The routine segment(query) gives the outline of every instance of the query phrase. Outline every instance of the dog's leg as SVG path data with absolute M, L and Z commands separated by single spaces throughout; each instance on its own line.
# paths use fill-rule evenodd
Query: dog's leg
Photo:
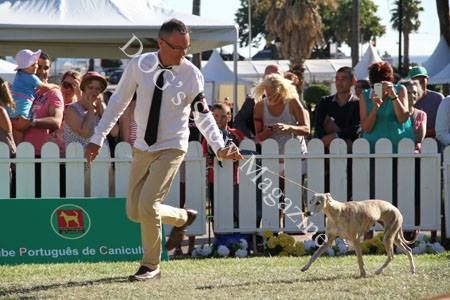
M 399 248 L 401 251 L 407 255 L 409 260 L 410 266 L 410 272 L 414 274 L 415 272 L 415 265 L 413 257 L 411 248 L 405 243 L 402 240 L 399 236 L 397 236 L 397 237 L 394 242 Z M 399 232 L 398 235 L 399 235 L 403 234 L 400 232 Z
M 366 273 L 364 268 L 364 264 L 362 256 L 362 251 L 360 241 L 357 239 L 355 239 L 353 243 L 355 250 L 356 256 L 357 254 L 357 259 L 360 271 L 360 276 L 362 277 L 366 277 Z
M 375 273 L 377 275 L 381 274 L 384 270 L 394 258 L 394 253 L 393 249 L 394 237 L 392 236 L 392 232 L 388 231 L 385 231 L 385 234 L 383 240 L 384 245 L 386 252 L 387 258 L 385 262 Z
M 324 253 L 327 249 L 327 248 L 331 246 L 336 237 L 336 236 L 327 234 L 327 241 L 318 248 L 320 249 L 317 249 L 308 262 L 301 270 L 303 272 L 307 271 L 314 261 Z
M 384 227 L 385 232 L 384 233 L 383 243 L 386 251 L 387 258 L 385 262 L 375 273 L 377 275 L 381 274 L 384 270 L 394 258 L 394 248 L 393 250 L 394 241 L 397 237 L 397 233 L 401 228 L 401 221 L 402 223 L 401 217 L 395 214 L 393 219 L 391 223 L 386 221 Z

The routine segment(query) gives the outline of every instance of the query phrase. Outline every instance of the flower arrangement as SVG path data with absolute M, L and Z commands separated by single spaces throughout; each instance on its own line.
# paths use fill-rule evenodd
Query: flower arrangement
M 276 255 L 285 256 L 302 256 L 305 252 L 305 248 L 303 243 L 298 241 L 296 242 L 294 238 L 288 234 L 282 233 L 278 233 L 274 234 L 271 230 L 266 230 L 262 233 L 265 240 L 265 254 L 272 256 Z
M 291 255 L 295 256 L 308 255 L 312 255 L 320 246 L 313 240 L 306 240 L 303 242 L 295 242 L 293 237 L 283 233 L 275 234 L 269 230 L 265 230 L 263 234 L 265 241 L 265 253 L 272 256 L 276 255 L 285 256 Z M 411 246 L 413 254 L 432 253 L 441 253 L 445 251 L 445 249 L 439 242 L 432 243 L 430 238 L 428 236 L 421 234 L 418 238 L 414 245 Z M 386 253 L 383 242 L 384 233 L 374 235 L 376 236 L 371 239 L 366 240 L 362 242 L 362 248 L 363 254 L 371 254 L 382 255 Z M 337 237 L 333 246 L 327 249 L 326 254 L 330 256 L 340 256 L 352 253 L 346 240 Z M 396 248 L 396 253 L 401 253 L 401 250 Z
M 269 230 L 264 230 L 263 234 L 264 242 L 264 253 L 269 256 L 295 256 L 312 255 L 320 246 L 313 240 L 297 241 L 290 235 L 283 233 L 274 233 Z M 224 234 L 222 235 L 216 235 L 214 245 L 203 245 L 195 247 L 192 253 L 192 257 L 200 258 L 201 257 L 237 257 L 241 258 L 249 255 L 247 238 L 248 236 L 240 234 Z M 440 243 L 436 242 L 432 243 L 430 238 L 426 235 L 420 234 L 415 244 L 411 246 L 413 254 L 434 253 L 441 253 L 446 250 Z M 384 233 L 380 233 L 371 239 L 366 240 L 362 242 L 362 248 L 363 254 L 373 254 L 382 255 L 386 253 L 383 242 Z M 327 249 L 326 254 L 329 256 L 339 256 L 348 254 L 354 251 L 350 251 L 348 243 L 343 239 L 338 237 L 332 247 Z M 401 253 L 400 249 L 396 248 L 396 253 Z
M 386 254 L 386 253 L 383 242 L 384 233 L 383 233 L 375 235 L 373 238 L 363 241 L 362 244 L 362 250 L 363 254 Z
M 336 238 L 335 243 L 332 247 L 327 249 L 326 254 L 329 256 L 341 256 L 349 253 L 349 246 L 345 239 L 339 238 Z M 319 247 L 319 245 L 313 240 L 305 240 L 304 242 L 305 254 L 310 255 L 312 255 Z
M 445 251 L 445 249 L 440 243 L 436 242 L 432 243 L 431 238 L 423 234 L 419 234 L 418 238 L 415 243 L 411 246 L 413 254 L 422 254 L 426 253 L 430 254 L 437 253 L 441 253 Z M 383 241 L 384 234 L 377 234 L 373 239 L 367 240 L 362 243 L 362 250 L 364 254 L 386 254 L 384 246 Z M 396 253 L 403 253 L 397 246 L 396 248 Z
M 198 258 L 205 257 L 236 257 L 240 258 L 247 257 L 249 253 L 248 248 L 247 236 L 240 234 L 216 234 L 214 244 L 211 246 L 207 245 L 203 245 L 195 247 L 192 252 L 192 257 Z
M 412 249 L 413 254 L 419 254 L 430 253 L 428 254 L 436 253 L 440 253 L 445 252 L 445 248 L 439 243 L 437 242 L 431 243 L 431 238 L 425 235 L 421 234 L 420 234 Z M 396 249 L 397 253 L 400 249 Z

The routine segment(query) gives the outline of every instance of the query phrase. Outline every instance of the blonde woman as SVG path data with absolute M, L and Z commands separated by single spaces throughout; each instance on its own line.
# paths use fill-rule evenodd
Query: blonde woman
M 296 88 L 291 81 L 278 74 L 271 74 L 266 77 L 255 89 L 253 94 L 257 103 L 256 103 L 253 115 L 257 142 L 261 142 L 269 138 L 276 140 L 279 145 L 280 153 L 284 153 L 284 144 L 291 138 L 297 138 L 301 143 L 300 153 L 306 153 L 306 146 L 305 137 L 309 135 L 310 131 L 309 113 L 300 103 L 298 94 Z
M 81 91 L 80 87 L 81 81 L 81 74 L 76 71 L 69 70 L 63 74 L 61 81 L 61 92 L 63 96 L 64 101 L 64 105 L 66 106 L 74 102 L 77 102 L 81 97 Z

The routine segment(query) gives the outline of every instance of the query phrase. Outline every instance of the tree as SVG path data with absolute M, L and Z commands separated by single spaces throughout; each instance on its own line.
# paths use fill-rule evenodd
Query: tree
M 322 31 L 326 42 L 331 43 L 333 42 L 339 44 L 345 43 L 351 46 L 352 34 L 352 0 L 341 0 L 336 11 L 327 6 L 321 5 L 319 12 L 322 17 L 323 29 Z M 366 43 L 385 34 L 385 27 L 381 23 L 381 18 L 376 15 L 378 6 L 372 0 L 362 0 L 360 3 L 360 38 L 362 43 Z
M 402 4 L 400 8 L 400 1 L 398 0 L 395 3 L 396 7 L 391 10 L 392 14 L 391 21 L 393 29 L 399 30 L 401 24 L 401 29 L 403 37 L 404 46 L 403 51 L 404 62 L 403 63 L 403 69 L 398 71 L 405 74 L 409 68 L 409 35 L 413 32 L 417 32 L 421 24 L 419 18 L 419 14 L 423 9 L 420 0 L 402 0 Z M 400 15 L 402 16 L 400 19 Z
M 319 11 L 322 21 L 321 29 L 325 43 L 320 47 L 313 47 L 314 57 L 329 58 L 329 44 L 335 42 L 339 44 L 346 43 L 351 45 L 351 10 L 352 0 L 345 0 L 339 1 L 339 5 L 334 5 L 338 1 L 317 1 L 306 1 L 319 4 Z M 235 21 L 239 26 L 239 30 L 240 46 L 248 46 L 248 1 L 251 1 L 252 43 L 258 45 L 263 38 L 267 39 L 268 32 L 264 24 L 265 18 L 269 13 L 272 4 L 272 0 L 241 0 L 241 6 L 236 13 Z M 381 36 L 385 33 L 385 27 L 380 23 L 381 19 L 376 15 L 377 7 L 372 0 L 360 0 L 360 15 L 362 42 L 367 42 L 374 38 Z M 283 3 L 286 1 L 277 1 Z
M 251 1 L 251 33 L 252 39 L 251 43 L 257 46 L 262 39 L 266 37 L 267 33 L 264 23 L 265 21 L 265 17 L 267 14 L 270 7 L 270 1 L 265 0 L 257 1 L 255 0 L 241 0 L 241 5 L 235 15 L 235 21 L 239 26 L 239 32 L 240 46 L 243 47 L 249 45 L 249 28 L 248 3 Z
M 449 4 L 448 0 L 436 0 L 436 3 L 439 21 L 440 27 L 440 33 L 446 40 L 448 45 L 450 46 L 450 19 L 449 8 Z
M 323 44 L 322 25 L 321 17 L 319 13 L 319 4 L 334 6 L 338 5 L 336 1 L 302 0 L 280 0 L 276 1 L 272 1 L 265 23 L 268 34 L 266 39 L 270 41 L 277 39 L 280 43 L 280 49 L 282 56 L 290 60 L 290 70 L 297 75 L 300 81 L 300 95 L 303 91 L 304 73 L 304 60 L 310 57 L 312 51 L 315 46 Z

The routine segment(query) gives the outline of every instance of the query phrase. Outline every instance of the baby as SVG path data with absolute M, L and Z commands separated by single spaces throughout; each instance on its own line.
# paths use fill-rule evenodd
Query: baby
M 14 138 L 17 144 L 23 141 L 24 133 L 30 125 L 30 119 L 31 121 L 31 126 L 33 126 L 31 108 L 35 97 L 35 93 L 38 88 L 50 89 L 59 87 L 57 85 L 44 83 L 36 76 L 38 65 L 38 60 L 42 51 L 40 50 L 33 52 L 27 49 L 23 49 L 16 54 L 17 72 L 12 85 L 12 93 L 15 103 L 16 108 L 13 110 L 9 109 L 8 113 L 12 121 Z

